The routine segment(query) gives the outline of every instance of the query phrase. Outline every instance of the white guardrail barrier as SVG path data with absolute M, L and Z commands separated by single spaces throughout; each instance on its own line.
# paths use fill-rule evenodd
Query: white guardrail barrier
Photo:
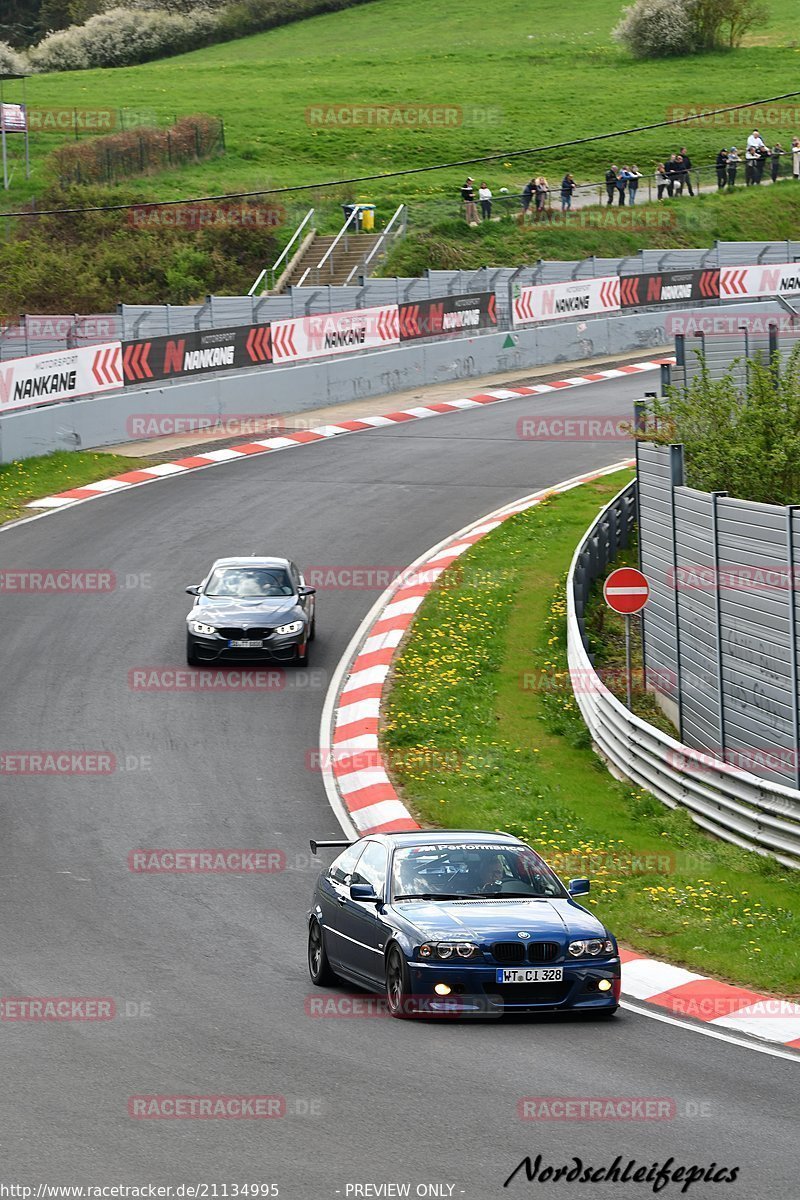
M 591 586 L 615 557 L 619 546 L 626 543 L 635 517 L 635 483 L 630 484 L 615 497 L 589 529 L 575 551 L 567 579 L 567 626 L 569 670 L 576 701 L 597 749 L 614 773 L 649 791 L 670 808 L 685 807 L 696 824 L 708 832 L 735 845 L 773 857 L 784 866 L 800 870 L 800 792 L 759 778 L 711 757 L 707 752 L 693 750 L 633 714 L 602 682 L 592 665 L 584 640 L 584 608 Z

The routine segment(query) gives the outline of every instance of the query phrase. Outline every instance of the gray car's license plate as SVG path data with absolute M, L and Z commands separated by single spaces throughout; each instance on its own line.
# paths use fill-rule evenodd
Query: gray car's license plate
M 559 967 L 555 968 L 515 968 L 497 969 L 495 982 L 504 984 L 548 982 L 563 982 L 563 968 Z

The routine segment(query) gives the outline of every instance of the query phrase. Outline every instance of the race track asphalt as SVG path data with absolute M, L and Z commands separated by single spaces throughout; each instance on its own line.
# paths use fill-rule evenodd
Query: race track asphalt
M 34 1184 L 277 1184 L 282 1198 L 381 1195 L 353 1185 L 400 1183 L 445 1185 L 438 1194 L 487 1200 L 507 1195 L 652 1196 L 651 1183 L 601 1184 L 503 1182 L 526 1153 L 558 1166 L 576 1155 L 598 1168 L 616 1157 L 740 1168 L 739 1182 L 694 1184 L 687 1195 L 735 1200 L 797 1196 L 795 1064 L 626 1011 L 608 1026 L 564 1018 L 484 1024 L 400 1022 L 383 1017 L 319 1018 L 306 1014 L 305 917 L 317 864 L 307 839 L 339 834 L 313 760 L 326 685 L 355 628 L 381 590 L 322 590 L 318 596 L 318 636 L 310 671 L 278 672 L 282 687 L 264 691 L 150 692 L 129 686 L 133 667 L 184 668 L 185 585 L 199 581 L 214 556 L 255 551 L 290 555 L 304 567 L 402 568 L 449 533 L 514 498 L 628 456 L 630 445 L 616 441 L 525 441 L 515 435 L 519 418 L 547 414 L 625 418 L 650 379 L 632 377 L 321 442 L 160 482 L 0 531 L 0 569 L 105 569 L 120 585 L 106 594 L 3 594 L 1 751 L 98 749 L 115 754 L 119 769 L 104 777 L 0 776 L 0 990 L 3 996 L 114 996 L 119 1014 L 109 1022 L 1 1022 L 0 1181 Z M 156 875 L 131 873 L 127 854 L 138 847 L 262 847 L 283 851 L 288 869 L 268 875 Z M 271 1120 L 137 1120 L 128 1115 L 128 1098 L 140 1094 L 266 1094 L 286 1097 L 286 1116 Z M 659 1121 L 530 1123 L 518 1120 L 516 1103 L 525 1096 L 660 1097 L 674 1100 L 675 1117 Z M 658 1194 L 682 1195 L 678 1182 Z

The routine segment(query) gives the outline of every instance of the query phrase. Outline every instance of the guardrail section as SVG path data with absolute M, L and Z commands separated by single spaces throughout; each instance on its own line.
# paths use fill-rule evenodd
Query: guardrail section
M 650 792 L 670 808 L 684 807 L 698 826 L 723 840 L 764 855 L 773 855 L 783 866 L 800 869 L 800 792 L 738 769 L 706 753 L 689 748 L 630 712 L 605 686 L 595 671 L 586 646 L 584 614 L 591 587 L 629 540 L 636 517 L 636 482 L 623 489 L 602 512 L 576 548 L 567 579 L 567 616 L 568 662 L 576 700 L 596 747 L 613 772 Z

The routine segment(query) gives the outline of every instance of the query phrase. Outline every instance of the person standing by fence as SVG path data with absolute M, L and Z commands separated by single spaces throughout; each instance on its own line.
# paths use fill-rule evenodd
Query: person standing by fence
M 536 212 L 535 219 L 537 222 L 543 219 L 546 215 L 546 207 L 549 194 L 549 185 L 547 179 L 543 176 L 538 176 L 535 181 L 535 202 Z
M 733 189 L 735 185 L 737 171 L 740 160 L 740 157 L 737 149 L 734 145 L 728 152 L 727 159 L 727 174 L 728 188 Z
M 773 184 L 776 182 L 780 173 L 780 160 L 784 152 L 780 143 L 775 143 L 770 152 L 770 176 Z
M 634 206 L 639 185 L 639 181 L 642 177 L 642 173 L 639 170 L 638 166 L 634 163 L 629 170 L 628 188 L 629 204 Z
M 478 195 L 481 207 L 481 216 L 482 220 L 491 220 L 492 210 L 492 193 L 485 180 L 480 186 Z
M 728 153 L 727 149 L 723 148 L 718 153 L 716 159 L 716 168 L 718 187 L 719 190 L 724 190 L 727 182 L 727 173 Z
M 659 162 L 655 174 L 655 179 L 657 187 L 657 199 L 662 201 L 665 191 L 669 196 L 670 183 L 665 164 Z
M 468 224 L 476 224 L 478 219 L 475 201 L 474 180 L 470 177 L 468 177 L 461 189 L 461 197 L 464 204 L 464 211 L 465 219 Z
M 680 156 L 682 163 L 682 181 L 685 185 L 691 198 L 695 195 L 692 187 L 691 174 L 692 162 L 688 154 L 686 146 L 681 147 Z

